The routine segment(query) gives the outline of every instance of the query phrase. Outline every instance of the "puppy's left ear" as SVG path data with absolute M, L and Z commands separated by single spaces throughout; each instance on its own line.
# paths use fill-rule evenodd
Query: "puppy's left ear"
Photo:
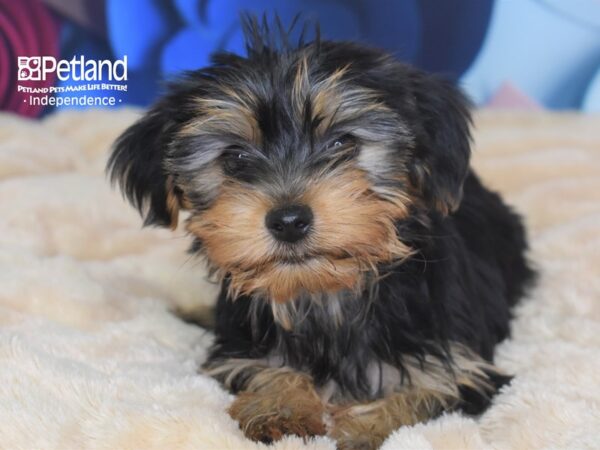
M 421 194 L 426 203 L 444 215 L 457 209 L 462 199 L 463 182 L 469 170 L 470 148 L 470 103 L 460 90 L 447 81 L 430 75 L 420 74 L 414 81 L 412 94 L 416 109 L 416 136 L 415 149 L 409 170 L 411 182 Z
M 144 219 L 144 225 L 154 225 L 173 228 L 177 226 L 179 211 L 181 204 L 181 193 L 175 185 L 173 176 L 168 173 L 165 166 L 168 148 L 171 141 L 177 125 L 176 119 L 177 113 L 172 106 L 170 100 L 166 98 L 151 108 L 149 112 L 126 130 L 115 142 L 107 167 L 111 180 L 118 183 L 122 191 L 133 206 L 137 208 Z

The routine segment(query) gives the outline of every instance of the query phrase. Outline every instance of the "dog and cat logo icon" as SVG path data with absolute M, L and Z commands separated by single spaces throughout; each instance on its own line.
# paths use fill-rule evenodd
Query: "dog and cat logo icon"
M 23 57 L 21 55 L 18 59 L 18 81 L 37 81 L 42 80 L 42 58 L 38 56 L 36 57 Z

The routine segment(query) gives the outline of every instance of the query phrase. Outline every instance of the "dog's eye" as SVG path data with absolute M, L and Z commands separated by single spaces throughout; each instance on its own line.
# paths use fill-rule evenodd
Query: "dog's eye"
M 325 156 L 329 161 L 335 165 L 338 165 L 352 160 L 356 155 L 358 151 L 358 144 L 354 136 L 347 134 L 339 137 L 329 142 Z
M 236 175 L 243 171 L 248 165 L 250 159 L 248 154 L 242 147 L 236 146 L 231 146 L 226 149 L 223 153 L 221 157 L 223 167 L 226 172 L 231 175 Z
M 337 150 L 347 146 L 354 145 L 355 143 L 353 136 L 347 134 L 336 138 L 329 142 L 327 146 L 328 151 L 329 150 Z

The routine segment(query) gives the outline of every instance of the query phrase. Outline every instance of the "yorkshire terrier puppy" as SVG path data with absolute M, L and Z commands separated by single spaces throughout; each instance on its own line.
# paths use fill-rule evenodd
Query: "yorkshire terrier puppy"
M 117 140 L 107 169 L 148 224 L 175 228 L 180 210 L 187 210 L 186 229 L 194 239 L 190 252 L 203 256 L 223 286 L 216 308 L 215 343 L 203 369 L 238 396 L 228 411 L 249 438 L 269 442 L 288 434 L 308 436 L 329 434 L 341 448 L 377 448 L 394 429 L 432 418 L 457 408 L 469 414 L 481 414 L 498 388 L 510 379 L 492 364 L 495 345 L 509 334 L 510 310 L 534 276 L 525 257 L 527 244 L 520 218 L 494 193 L 485 188 L 470 169 L 470 118 L 468 101 L 452 84 L 403 64 L 383 52 L 352 43 L 316 41 L 292 45 L 249 18 L 246 23 L 248 55 L 218 54 L 212 66 L 189 73 L 169 87 L 167 94 Z

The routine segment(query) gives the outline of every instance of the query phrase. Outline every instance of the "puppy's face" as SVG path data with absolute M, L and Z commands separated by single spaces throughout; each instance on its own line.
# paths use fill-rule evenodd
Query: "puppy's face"
M 449 85 L 407 67 L 378 52 L 349 44 L 319 43 L 277 53 L 257 41 L 249 49 L 248 59 L 226 54 L 216 58 L 214 66 L 189 74 L 118 140 L 108 168 L 130 199 L 146 217 L 146 223 L 175 227 L 180 208 L 190 211 L 185 226 L 194 237 L 193 251 L 204 254 L 214 270 L 227 279 L 232 297 L 247 293 L 281 303 L 307 293 L 314 294 L 362 288 L 366 275 L 376 272 L 378 266 L 405 258 L 411 251 L 397 231 L 397 223 L 415 211 L 425 210 L 445 215 L 458 205 L 469 156 L 468 115 L 463 97 Z

